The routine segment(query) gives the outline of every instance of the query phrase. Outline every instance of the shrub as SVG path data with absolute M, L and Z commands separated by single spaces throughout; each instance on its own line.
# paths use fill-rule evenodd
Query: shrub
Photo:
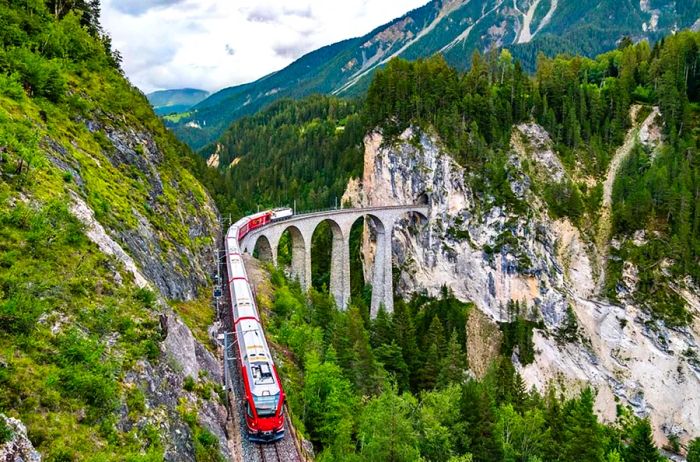
M 0 303 L 0 332 L 15 334 L 29 334 L 34 330 L 37 320 L 44 311 L 46 305 L 41 301 L 29 294 L 23 293 L 19 292 L 14 294 Z
M 22 99 L 25 95 L 24 90 L 20 82 L 20 76 L 16 73 L 12 73 L 14 74 L 6 75 L 0 74 L 0 94 L 3 94 L 12 99 L 18 101 Z
M 22 84 L 30 96 L 37 96 L 46 98 L 53 102 L 59 102 L 63 97 L 67 89 L 67 82 L 60 65 L 57 61 L 47 59 L 24 48 L 19 48 L 9 51 L 6 56 L 11 70 L 16 71 L 20 78 Z
M 156 296 L 154 292 L 147 288 L 140 288 L 135 291 L 134 297 L 139 301 L 147 308 L 152 308 L 156 300 Z
M 183 389 L 189 392 L 195 391 L 194 390 L 196 385 L 195 381 L 191 376 L 187 376 L 184 380 L 183 385 Z
M 141 389 L 137 387 L 127 389 L 126 398 L 126 403 L 130 413 L 141 413 L 145 411 L 145 396 Z
M 5 419 L 4 416 L 0 416 L 0 445 L 1 445 L 9 441 L 13 436 L 13 430 L 10 428 Z

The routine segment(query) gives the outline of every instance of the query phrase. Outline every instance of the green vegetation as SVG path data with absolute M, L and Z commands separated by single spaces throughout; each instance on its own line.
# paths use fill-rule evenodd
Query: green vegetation
M 197 409 L 189 404 L 185 401 L 181 401 L 178 409 L 182 418 L 192 431 L 194 444 L 194 458 L 195 462 L 224 462 L 224 458 L 219 451 L 219 441 L 216 436 L 206 429 L 199 425 L 197 415 Z
M 682 33 L 666 39 L 653 50 L 651 62 L 647 66 L 648 78 L 640 83 L 651 92 L 662 111 L 666 140 L 659 153 L 650 153 L 638 145 L 621 168 L 613 188 L 613 225 L 615 233 L 628 236 L 639 230 L 646 230 L 647 242 L 639 246 L 627 241 L 617 253 L 618 257 L 635 263 L 639 269 L 639 281 L 637 288 L 640 299 L 649 305 L 654 313 L 671 324 L 685 324 L 691 319 L 680 296 L 669 287 L 670 283 L 689 275 L 696 284 L 700 282 L 700 165 L 697 160 L 700 144 L 700 67 L 696 64 L 700 39 L 698 34 Z M 612 262 L 608 286 L 610 296 L 614 294 L 614 285 L 621 273 L 620 263 Z
M 153 225 L 156 237 L 148 244 L 197 251 L 203 243 L 190 239 L 186 215 L 207 217 L 205 190 L 183 166 L 182 154 L 190 151 L 171 136 L 154 115 L 143 95 L 126 81 L 119 68 L 119 57 L 100 28 L 98 1 L 0 0 L 0 412 L 24 421 L 30 439 L 47 461 L 109 460 L 163 460 L 164 449 L 156 428 L 145 420 L 149 412 L 143 392 L 124 377 L 144 360 L 156 364 L 160 359 L 162 335 L 156 312 L 156 293 L 136 286 L 130 272 L 116 259 L 105 254 L 87 238 L 83 225 L 71 211 L 79 199 L 85 201 L 112 236 L 136 231 L 142 218 Z M 138 168 L 151 161 L 154 169 Z M 129 409 L 127 417 L 121 414 L 123 404 Z
M 654 157 L 639 147 L 622 168 L 613 192 L 613 230 L 620 238 L 642 229 L 654 238 L 640 249 L 626 243 L 610 261 L 607 276 L 608 297 L 615 297 L 623 263 L 617 257 L 645 268 L 637 296 L 655 316 L 672 324 L 685 325 L 690 319 L 683 300 L 669 288 L 669 282 L 690 275 L 696 283 L 700 281 L 700 197 L 698 193 L 697 145 L 700 116 L 700 69 L 696 62 L 700 34 L 683 31 L 656 44 L 623 42 L 619 48 L 593 59 L 563 56 L 548 58 L 540 54 L 535 76 L 528 76 L 507 50 L 473 56 L 470 70 L 461 74 L 440 57 L 412 62 L 394 59 L 375 75 L 363 103 L 351 103 L 319 96 L 296 102 L 285 100 L 256 115 L 236 122 L 223 139 L 221 176 L 198 163 L 197 174 L 214 192 L 221 210 L 238 217 L 248 211 L 297 201 L 299 210 L 331 206 L 351 177 L 361 174 L 361 138 L 371 129 L 380 128 L 387 143 L 393 143 L 405 129 L 412 125 L 439 136 L 443 146 L 467 171 L 467 178 L 478 198 L 476 206 L 484 210 L 499 204 L 520 215 L 528 213 L 529 204 L 514 194 L 511 184 L 515 170 L 509 161 L 513 125 L 533 119 L 548 130 L 568 174 L 561 184 L 532 175 L 534 192 L 544 199 L 552 218 L 569 217 L 586 235 L 595 236 L 602 194 L 602 182 L 588 187 L 589 178 L 602 178 L 612 155 L 631 125 L 629 118 L 631 103 L 659 105 L 668 141 Z M 506 246 L 518 256 L 518 269 L 524 272 L 530 265 L 527 256 L 518 252 L 518 237 L 504 230 L 495 248 L 484 248 L 488 256 Z M 661 263 L 666 257 L 671 263 L 670 275 Z M 465 237 L 455 229 L 451 230 L 452 237 Z M 325 279 L 321 278 L 314 284 L 320 289 Z M 239 159 L 234 167 L 227 167 L 234 158 Z M 646 106 L 640 116 L 650 113 Z M 214 145 L 204 152 L 213 153 Z
M 477 381 L 466 375 L 465 318 L 470 306 L 459 302 L 445 289 L 439 298 L 417 297 L 408 302 L 397 300 L 393 315 L 381 310 L 373 321 L 366 320 L 356 306 L 344 311 L 338 311 L 327 296 L 312 290 L 308 298 L 297 285 L 286 281 L 280 271 L 272 273 L 275 294 L 266 331 L 270 340 L 287 352 L 280 365 L 292 417 L 297 428 L 315 444 L 319 460 L 350 461 L 373 460 L 414 461 L 500 460 L 523 461 L 546 460 L 557 461 L 660 460 L 650 437 L 649 423 L 634 417 L 630 411 L 620 407 L 618 420 L 612 425 L 602 425 L 593 413 L 594 393 L 586 388 L 578 396 L 567 399 L 550 390 L 544 395 L 525 390 L 522 379 L 516 372 L 506 348 L 484 379 Z M 525 321 L 522 326 L 504 325 L 505 335 L 511 345 L 517 344 L 522 358 L 528 342 Z M 514 302 L 511 307 L 515 317 L 518 307 Z
M 9 441 L 14 435 L 13 431 L 10 427 L 6 421 L 4 417 L 0 417 L 0 446 L 5 443 Z
M 687 462 L 700 462 L 700 437 L 693 439 L 689 445 L 687 455 Z
M 542 323 L 527 319 L 527 313 L 523 313 L 523 306 L 517 301 L 510 301 L 507 306 L 507 310 L 509 322 L 499 324 L 503 335 L 503 339 L 501 347 L 501 354 L 510 359 L 515 351 L 519 361 L 523 366 L 533 362 L 535 354 L 534 345 L 532 339 L 534 328 L 543 328 Z
M 264 111 L 236 122 L 226 132 L 218 145 L 207 146 L 201 153 L 207 157 L 216 151 L 224 168 L 226 190 L 216 195 L 221 214 L 231 213 L 236 216 L 256 211 L 258 207 L 291 206 L 296 199 L 298 210 L 333 206 L 337 198 L 338 204 L 350 177 L 362 175 L 362 140 L 365 130 L 354 103 L 329 97 L 315 96 L 298 102 L 287 100 L 279 101 Z
M 9 208 L 8 186 L 2 182 L 0 225 L 0 355 L 5 365 L 0 372 L 0 409 L 21 419 L 27 426 L 30 439 L 49 460 L 65 457 L 75 460 L 88 456 L 81 449 L 100 440 L 102 447 L 90 455 L 122 460 L 129 454 L 138 454 L 144 449 L 138 441 L 139 429 L 121 433 L 115 427 L 117 406 L 122 397 L 121 374 L 141 359 L 155 360 L 159 354 L 160 331 L 151 311 L 131 282 L 117 284 L 111 260 L 86 239 L 80 224 L 60 201 L 52 202 L 37 210 L 21 203 Z
M 202 290 L 202 295 L 197 299 L 186 301 L 176 301 L 172 303 L 174 311 L 179 315 L 190 329 L 197 340 L 203 345 L 213 350 L 216 349 L 208 333 L 208 328 L 213 324 L 216 314 L 215 309 L 212 305 L 211 296 L 211 292 L 206 290 Z

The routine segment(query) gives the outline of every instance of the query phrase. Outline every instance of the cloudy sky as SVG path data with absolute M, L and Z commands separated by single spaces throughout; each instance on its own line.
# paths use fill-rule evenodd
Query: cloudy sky
M 373 29 L 427 2 L 426 0 L 139 0 L 102 0 L 102 23 L 113 39 L 113 45 L 122 52 L 124 70 L 133 83 L 146 92 L 162 89 L 191 87 L 213 91 L 232 85 L 249 82 L 282 68 L 307 52 L 344 39 L 363 35 Z

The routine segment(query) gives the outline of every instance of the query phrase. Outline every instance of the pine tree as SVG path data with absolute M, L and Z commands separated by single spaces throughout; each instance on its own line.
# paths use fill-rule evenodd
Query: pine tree
M 354 378 L 354 382 L 361 394 L 368 395 L 376 393 L 379 389 L 381 381 L 380 371 L 375 359 L 369 340 L 369 336 L 364 326 L 364 321 L 358 308 L 351 305 L 347 312 L 348 320 L 348 330 L 347 335 L 351 344 L 352 354 L 350 369 L 353 373 Z
M 565 460 L 574 460 L 584 462 L 599 462 L 604 456 L 602 441 L 602 431 L 593 410 L 593 391 L 587 387 L 581 394 L 579 398 L 573 402 L 564 420 L 563 437 L 561 452 Z
M 700 436 L 691 441 L 688 447 L 687 458 L 687 462 L 700 462 Z
M 424 347 L 423 364 L 418 373 L 420 388 L 428 390 L 435 388 L 440 371 L 444 349 L 444 336 L 442 323 L 436 315 L 432 320 L 427 334 L 424 341 L 425 343 Z
M 410 375 L 408 367 L 403 357 L 401 349 L 394 339 L 390 344 L 384 344 L 373 350 L 377 359 L 388 373 L 392 375 L 398 387 L 399 392 L 404 392 L 409 391 L 410 387 L 409 379 Z
M 460 383 L 464 378 L 464 374 L 466 367 L 466 358 L 463 349 L 460 344 L 456 330 L 453 330 L 449 340 L 447 344 L 445 353 L 440 363 L 440 370 L 438 376 L 438 386 L 442 388 L 447 386 L 452 383 Z
M 412 389 L 417 389 L 417 366 L 420 364 L 415 331 L 408 307 L 403 301 L 400 300 L 395 304 L 393 317 L 394 333 L 394 337 L 401 349 L 404 360 L 411 374 L 410 380 Z
M 491 401 L 483 385 L 471 380 L 463 386 L 460 404 L 462 419 L 465 424 L 465 439 L 463 439 L 464 451 L 472 453 L 474 462 L 489 462 L 501 460 L 501 449 L 494 435 L 494 428 L 496 419 Z
M 632 433 L 632 438 L 630 444 L 627 448 L 625 455 L 625 462 L 656 462 L 660 460 L 660 455 L 654 443 L 652 431 L 650 423 L 648 419 L 642 419 L 635 426 Z
M 392 320 L 390 316 L 386 311 L 385 307 L 381 305 L 377 313 L 376 318 L 372 321 L 371 328 L 371 343 L 374 348 L 376 348 L 382 345 L 391 343 L 394 336 L 394 328 Z

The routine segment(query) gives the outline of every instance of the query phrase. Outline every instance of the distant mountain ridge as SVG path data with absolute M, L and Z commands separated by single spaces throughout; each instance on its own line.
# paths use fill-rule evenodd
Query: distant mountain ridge
M 184 89 L 177 89 L 157 91 L 147 95 L 148 100 L 158 115 L 164 115 L 186 111 L 207 98 L 211 94 L 205 90 L 186 88 Z
M 249 114 L 282 97 L 296 98 L 315 93 L 355 96 L 365 91 L 375 70 L 394 57 L 416 59 L 442 53 L 450 64 L 461 69 L 469 67 L 473 52 L 507 47 L 528 69 L 533 69 L 539 51 L 549 55 L 564 52 L 593 56 L 613 48 L 624 35 L 635 41 L 647 39 L 653 42 L 672 31 L 697 25 L 700 20 L 700 0 L 647 0 L 619 2 L 614 0 L 486 0 L 479 2 L 472 0 L 432 0 L 424 6 L 411 11 L 363 36 L 332 44 L 307 54 L 283 69 L 250 83 L 224 89 L 212 95 L 192 108 L 192 112 L 168 122 L 178 137 L 196 149 L 216 140 L 234 120 Z

